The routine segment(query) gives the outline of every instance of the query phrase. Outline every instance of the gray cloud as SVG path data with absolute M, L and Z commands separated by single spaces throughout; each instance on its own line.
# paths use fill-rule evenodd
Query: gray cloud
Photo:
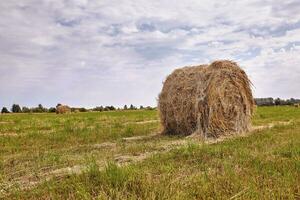
M 207 0 L 201 1 L 189 0 L 170 3 L 166 0 L 154 1 L 137 1 L 131 0 L 124 2 L 113 0 L 96 1 L 82 0 L 34 0 L 22 1 L 12 0 L 0 3 L 0 74 L 0 106 L 8 106 L 15 102 L 24 105 L 33 106 L 41 102 L 47 106 L 52 106 L 59 102 L 77 106 L 113 105 L 134 104 L 156 105 L 156 98 L 161 88 L 165 76 L 177 67 L 210 62 L 215 59 L 232 59 L 238 61 L 248 73 L 254 84 L 255 96 L 294 97 L 300 98 L 300 94 L 296 88 L 300 88 L 300 60 L 298 56 L 300 52 L 300 23 L 299 2 L 295 0 L 281 1 L 277 0 L 253 1 L 225 1 Z

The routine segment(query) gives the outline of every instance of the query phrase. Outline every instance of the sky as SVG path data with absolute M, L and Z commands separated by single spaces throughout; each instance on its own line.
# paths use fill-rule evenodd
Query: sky
M 300 98 L 300 0 L 182 0 L 178 1 L 160 0 L 26 0 L 0 1 L 0 106 L 10 107 L 14 103 L 31 107 L 40 104 L 49 107 L 60 103 L 75 106 L 93 107 L 100 105 L 122 106 L 126 104 L 155 106 L 165 77 L 178 67 L 208 63 L 220 59 L 235 60 L 247 73 L 253 84 L 254 97 Z

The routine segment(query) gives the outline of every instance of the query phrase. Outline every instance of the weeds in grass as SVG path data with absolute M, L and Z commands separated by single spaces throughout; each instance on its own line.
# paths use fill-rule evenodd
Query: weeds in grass
M 51 179 L 25 191 L 14 188 L 5 191 L 5 198 L 0 192 L 0 199 L 105 199 L 249 199 L 297 199 L 300 193 L 300 110 L 288 107 L 271 107 L 267 108 L 258 108 L 254 121 L 257 126 L 278 121 L 294 121 L 290 124 L 273 126 L 272 128 L 255 131 L 247 137 L 237 137 L 218 143 L 209 145 L 188 140 L 178 148 L 170 148 L 162 153 L 150 154 L 149 158 L 137 163 L 133 163 L 125 166 L 120 166 L 112 161 L 116 155 L 126 155 L 133 156 L 148 152 L 159 151 L 162 147 L 184 139 L 176 137 L 153 137 L 137 140 L 122 141 L 127 127 L 133 128 L 133 135 L 150 135 L 155 130 L 159 130 L 159 123 L 135 124 L 138 119 L 149 120 L 157 119 L 157 114 L 151 111 L 143 112 L 80 113 L 70 115 L 71 119 L 65 119 L 65 116 L 60 116 L 48 114 L 34 115 L 8 115 L 0 119 L 4 121 L 14 121 L 18 124 L 0 124 L 0 133 L 4 131 L 18 131 L 21 135 L 16 138 L 0 136 L 0 186 L 15 182 L 11 181 L 22 177 L 23 175 L 34 174 L 34 178 L 38 178 L 42 169 L 44 174 L 51 170 L 79 165 L 87 166 L 82 174 L 75 174 Z M 40 127 L 47 127 L 52 124 L 53 133 L 38 131 Z M 74 132 L 66 132 L 70 126 L 83 121 Z M 94 144 L 113 143 L 108 146 L 99 145 L 95 149 Z M 32 132 L 37 132 L 36 138 L 27 135 Z M 109 134 L 107 123 L 111 123 L 112 131 Z M 131 123 L 120 126 L 113 123 L 125 124 L 128 120 Z M 67 127 L 61 125 L 68 120 Z M 36 127 L 30 127 L 33 123 Z

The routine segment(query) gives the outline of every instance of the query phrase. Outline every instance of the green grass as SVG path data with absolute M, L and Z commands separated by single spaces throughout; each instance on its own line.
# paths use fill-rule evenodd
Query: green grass
M 69 115 L 43 114 L 22 114 L 0 115 L 0 165 L 2 169 L 0 175 L 1 179 L 10 178 L 14 178 L 15 173 L 27 174 L 44 167 L 69 166 L 85 162 L 85 157 L 90 155 L 90 145 L 111 141 L 117 141 L 124 137 L 139 135 L 147 135 L 158 131 L 159 127 L 158 123 L 135 124 L 135 122 L 157 119 L 157 115 L 156 111 L 128 111 L 124 112 L 86 113 L 71 114 Z
M 194 141 L 190 141 L 185 145 L 155 154 L 144 160 L 121 166 L 114 160 L 115 156 L 122 155 L 133 156 L 147 152 L 160 151 L 162 147 L 170 142 L 185 140 L 177 137 L 161 137 L 147 138 L 135 141 L 123 141 L 121 138 L 140 135 L 149 135 L 160 131 L 159 121 L 149 121 L 158 119 L 156 111 L 110 112 L 104 113 L 83 113 L 67 115 L 42 114 L 24 115 L 4 115 L 0 117 L 0 144 L 1 148 L 0 171 L 0 184 L 5 185 L 17 182 L 21 178 L 28 178 L 28 174 L 35 174 L 30 176 L 30 180 L 40 179 L 42 172 L 80 164 L 86 166 L 83 173 L 53 178 L 27 190 L 20 190 L 17 185 L 13 187 L 7 187 L 3 193 L 3 198 L 12 199 L 229 199 L 233 197 L 237 199 L 295 199 L 300 198 L 300 109 L 292 107 L 259 107 L 253 119 L 253 125 L 262 125 L 284 121 L 292 121 L 287 125 L 277 125 L 272 128 L 257 131 L 246 137 L 235 137 L 216 144 L 209 145 Z M 93 144 L 99 144 L 105 142 L 113 142 L 117 146 L 104 148 L 94 148 Z M 148 121 L 148 123 L 136 123 L 136 122 Z

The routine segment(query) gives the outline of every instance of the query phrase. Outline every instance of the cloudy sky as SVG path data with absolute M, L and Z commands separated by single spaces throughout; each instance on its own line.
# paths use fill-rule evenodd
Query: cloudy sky
M 58 103 L 80 106 L 91 107 L 98 105 L 110 105 L 121 106 L 125 104 L 146 105 L 156 105 L 156 99 L 166 76 L 177 67 L 207 63 L 217 59 L 230 59 L 238 62 L 248 74 L 254 85 L 253 92 L 256 97 L 266 97 L 270 96 L 285 98 L 295 97 L 300 98 L 300 0 L 183 0 L 179 1 L 159 0 L 45 0 L 2 0 L 0 6 L 0 106 L 9 106 L 13 103 L 29 106 L 35 106 L 40 103 L 46 106 L 54 106 Z

